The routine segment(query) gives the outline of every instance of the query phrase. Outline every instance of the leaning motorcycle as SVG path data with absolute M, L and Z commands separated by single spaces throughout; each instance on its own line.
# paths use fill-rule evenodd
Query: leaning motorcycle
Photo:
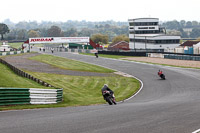
M 106 103 L 107 101 L 109 105 L 116 104 L 116 102 L 114 98 L 111 94 L 110 91 L 103 91 L 103 93 L 102 93 L 106 101 Z
M 165 80 L 165 76 L 166 75 L 162 74 L 160 75 L 161 79 Z

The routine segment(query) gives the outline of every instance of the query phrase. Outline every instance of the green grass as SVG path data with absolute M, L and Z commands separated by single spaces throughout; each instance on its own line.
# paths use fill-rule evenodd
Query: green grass
M 11 45 L 9 46 L 19 49 L 17 48 L 21 48 L 21 47 L 24 42 L 19 42 L 15 43 L 10 43 L 7 45 Z
M 129 57 L 137 57 L 135 56 L 130 56 L 116 55 L 112 55 L 102 54 L 98 54 L 100 58 L 101 57 L 112 58 L 117 59 Z M 78 54 L 86 55 L 95 56 L 94 53 L 80 53 Z
M 130 78 L 125 77 L 113 74 L 112 76 L 103 77 L 93 76 L 74 76 L 64 75 L 52 74 L 42 73 L 30 72 L 32 76 L 40 77 L 41 79 L 51 83 L 53 85 L 60 88 L 63 88 L 64 92 L 64 103 L 79 105 L 86 105 L 100 103 L 104 103 L 104 101 L 101 94 L 101 88 L 102 88 L 104 84 L 108 84 L 111 89 L 115 92 L 116 98 L 119 101 L 129 97 L 137 91 L 137 88 L 141 87 L 140 86 L 140 84 L 136 79 Z
M 6 106 L 2 106 L 0 110 L 15 109 L 24 109 L 41 108 L 58 107 L 79 106 L 91 105 L 100 104 L 106 103 L 103 98 L 101 94 L 101 89 L 105 83 L 108 84 L 111 89 L 115 92 L 116 100 L 118 101 L 123 100 L 131 96 L 137 91 L 140 86 L 140 84 L 136 79 L 124 77 L 117 75 L 115 75 L 107 77 L 85 76 L 73 76 L 65 75 L 49 74 L 45 73 L 29 72 L 30 74 L 43 80 L 57 87 L 62 88 L 63 88 L 63 95 L 64 101 L 60 103 L 56 104 L 46 105 L 28 105 Z
M 108 69 L 98 66 L 94 65 L 89 65 L 86 63 L 78 61 L 72 60 L 65 58 L 59 57 L 48 55 L 37 55 L 39 56 L 35 56 L 28 59 L 30 59 L 39 61 L 45 63 L 49 64 L 55 67 L 61 68 L 62 69 L 71 70 L 80 71 L 93 72 L 106 73 L 110 73 L 115 71 Z
M 14 43 L 8 43 L 8 45 L 10 45 L 12 47 L 17 48 L 17 49 L 22 47 L 22 44 L 25 42 L 18 42 Z M 35 47 L 43 47 L 45 45 L 43 44 L 34 44 Z
M 101 92 L 101 88 L 102 88 L 104 84 L 108 84 L 111 89 L 115 92 L 116 100 L 119 101 L 123 100 L 131 96 L 135 93 L 137 92 L 140 87 L 140 85 L 139 81 L 133 78 L 120 76 L 120 75 L 113 74 L 113 73 L 108 76 L 103 77 L 95 76 L 76 76 L 64 75 L 44 73 L 25 71 L 27 72 L 33 76 L 42 80 L 50 84 L 59 88 L 63 88 L 63 102 L 57 104 L 43 105 L 27 105 L 5 106 L 1 106 L 0 110 L 21 109 L 45 108 L 54 107 L 82 106 L 106 103 L 103 98 Z M 19 87 L 26 88 L 24 87 L 30 88 L 28 87 L 35 88 L 41 88 L 40 85 L 39 85 L 32 81 L 28 79 L 23 78 L 16 75 L 7 68 L 3 65 L 0 65 L 5 67 L 0 69 L 3 70 L 0 74 L 1 75 L 1 79 L 5 77 L 6 77 L 4 81 L 0 82 L 0 86 Z M 43 57 L 47 58 L 48 62 L 48 63 L 52 64 L 55 62 L 55 58 L 59 62 L 64 61 L 68 64 L 72 61 L 67 59 L 65 60 L 60 57 L 42 55 L 41 61 L 44 60 Z M 85 67 L 89 67 L 92 65 L 84 63 L 78 64 Z M 96 67 L 94 66 L 95 67 L 91 67 L 92 71 L 96 71 Z M 99 67 L 103 70 L 98 70 L 101 72 L 106 69 Z M 59 65 L 63 65 L 63 63 L 59 63 L 58 67 L 62 67 Z M 109 71 L 112 72 L 112 70 Z
M 33 81 L 23 77 L 21 77 L 17 75 L 6 66 L 0 63 L 0 87 L 8 87 L 23 88 L 48 88 L 46 87 L 45 87 Z

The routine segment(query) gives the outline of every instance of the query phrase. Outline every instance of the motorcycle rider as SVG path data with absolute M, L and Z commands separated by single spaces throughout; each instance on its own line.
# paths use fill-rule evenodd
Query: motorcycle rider
M 161 79 L 165 80 L 165 76 L 161 70 L 159 70 L 158 72 L 158 76 L 159 75 Z
M 105 100 L 105 96 L 103 94 L 104 91 L 109 91 L 111 95 L 112 96 L 114 101 L 115 101 L 115 99 L 114 92 L 109 88 L 107 84 L 104 84 L 103 88 L 101 89 L 103 97 L 104 97 L 104 101 Z
M 158 73 L 159 77 L 160 76 L 163 74 L 161 70 L 159 70 Z
M 96 58 L 98 58 L 98 53 L 95 53 Z

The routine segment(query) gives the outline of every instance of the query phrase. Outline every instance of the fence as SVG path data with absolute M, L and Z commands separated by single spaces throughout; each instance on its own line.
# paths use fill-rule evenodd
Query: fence
M 0 105 L 9 105 L 26 104 L 50 104 L 57 103 L 62 101 L 62 97 L 63 91 L 62 89 L 46 89 L 28 88 L 0 88 Z
M 147 53 L 146 56 L 149 57 L 154 57 L 163 58 L 172 59 L 183 60 L 187 60 L 200 61 L 200 56 L 198 55 L 188 55 L 184 54 L 186 55 L 182 54 L 171 54 L 157 53 Z
M 5 105 L 24 104 L 48 104 L 60 102 L 62 101 L 63 93 L 63 89 L 42 89 L 24 88 L 0 88 L 0 105 Z M 50 87 L 54 87 L 54 86 L 47 83 L 46 82 L 34 77 L 31 75 L 21 70 L 10 64 L 4 60 L 0 58 L 0 63 L 4 64 L 8 67 L 14 72 L 20 76 L 25 77 L 38 83 L 44 86 Z
M 166 54 L 165 53 L 164 58 L 172 59 L 185 60 L 189 60 L 200 61 L 200 56 L 184 55 L 180 55 L 170 54 Z
M 79 49 L 71 48 L 73 49 L 59 47 L 53 47 L 54 49 L 54 51 L 61 52 L 70 52 L 83 53 L 92 53 L 92 50 L 90 49 Z M 47 47 L 46 45 L 45 49 L 47 50 L 51 50 L 52 47 Z

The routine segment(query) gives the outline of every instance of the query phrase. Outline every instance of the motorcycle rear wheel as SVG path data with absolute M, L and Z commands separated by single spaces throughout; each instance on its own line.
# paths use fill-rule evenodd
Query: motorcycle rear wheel
M 108 97 L 106 100 L 110 106 L 111 104 L 112 106 L 112 102 L 111 98 Z

